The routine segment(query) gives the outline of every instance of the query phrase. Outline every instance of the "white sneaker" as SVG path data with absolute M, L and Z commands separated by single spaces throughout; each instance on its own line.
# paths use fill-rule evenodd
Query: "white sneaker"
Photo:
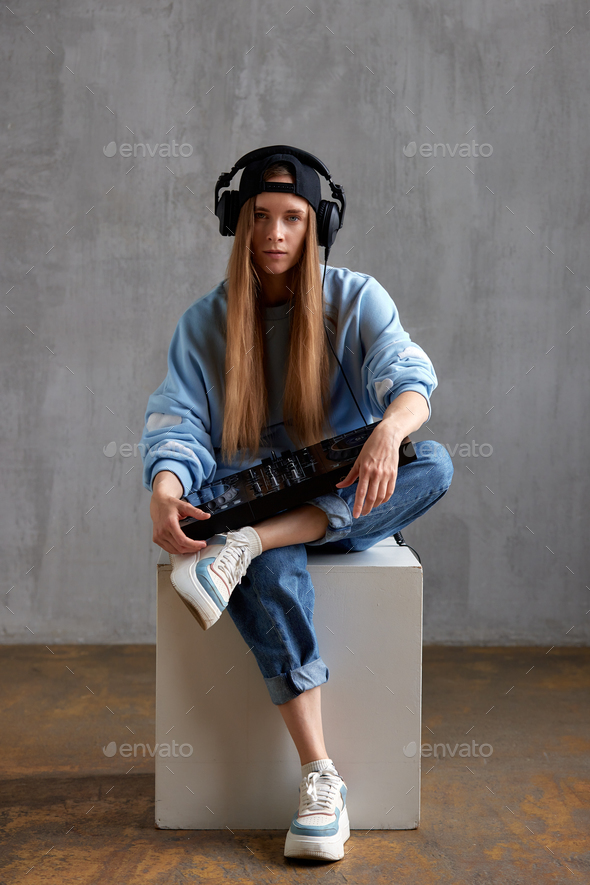
M 170 560 L 172 565 L 171 582 L 181 598 L 203 629 L 208 629 L 217 621 L 227 606 L 231 594 L 246 572 L 252 558 L 252 554 L 247 538 L 238 531 L 231 531 L 226 534 L 218 534 L 207 540 L 207 546 L 196 552 L 187 554 L 170 554 Z
M 286 838 L 284 857 L 338 860 L 344 857 L 344 844 L 350 836 L 350 830 L 346 802 L 347 786 L 333 765 L 328 769 L 308 774 L 301 782 L 299 810 L 294 817 Z

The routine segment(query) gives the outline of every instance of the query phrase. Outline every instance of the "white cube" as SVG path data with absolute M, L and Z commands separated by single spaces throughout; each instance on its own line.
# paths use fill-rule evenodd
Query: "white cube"
M 308 567 L 316 592 L 314 621 L 320 653 L 331 674 L 322 689 L 323 724 L 327 750 L 347 784 L 351 829 L 411 829 L 419 825 L 420 787 L 422 624 L 422 568 L 412 552 L 389 538 L 360 553 L 327 553 L 320 547 L 308 548 Z M 277 708 L 271 701 L 254 657 L 227 613 L 205 633 L 171 586 L 169 557 L 163 550 L 157 569 L 156 794 L 156 827 L 178 829 L 287 829 L 297 808 L 301 773 L 298 755 Z

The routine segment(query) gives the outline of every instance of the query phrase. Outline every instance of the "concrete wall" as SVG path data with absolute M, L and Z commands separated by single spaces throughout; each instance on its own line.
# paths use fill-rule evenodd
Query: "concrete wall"
M 588 191 L 589 128 L 587 48 L 590 17 L 573 1 L 544 3 L 373 2 L 278 5 L 270 2 L 157 4 L 56 2 L 39 6 L 27 0 L 1 14 L 2 72 L 1 154 L 2 330 L 2 635 L 4 642 L 154 642 L 156 547 L 152 542 L 148 492 L 142 487 L 139 443 L 147 398 L 165 376 L 167 347 L 181 311 L 222 278 L 232 241 L 221 237 L 212 211 L 214 183 L 244 152 L 269 143 L 295 144 L 321 157 L 346 192 L 349 208 L 329 262 L 372 274 L 391 292 L 407 330 L 431 356 L 439 377 L 431 422 L 415 439 L 435 438 L 454 451 L 455 479 L 447 496 L 404 535 L 420 551 L 425 569 L 425 638 L 428 642 L 587 644 L 590 568 L 586 530 L 589 449 L 588 356 L 590 292 Z M 191 157 L 105 157 L 108 143 L 171 143 L 192 145 Z M 491 144 L 492 156 L 426 156 L 428 143 L 468 144 Z M 402 151 L 414 141 L 418 149 L 413 158 Z

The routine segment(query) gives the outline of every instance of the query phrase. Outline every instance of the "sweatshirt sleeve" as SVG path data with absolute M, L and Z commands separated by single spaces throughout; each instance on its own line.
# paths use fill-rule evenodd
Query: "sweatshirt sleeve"
M 145 424 L 140 447 L 143 464 L 143 486 L 151 491 L 154 477 L 159 471 L 168 470 L 176 474 L 183 486 L 185 495 L 209 481 L 215 475 L 216 465 L 210 434 L 210 419 L 205 384 L 194 337 L 191 332 L 186 312 L 180 319 L 172 338 L 168 352 L 168 370 L 165 380 L 149 398 L 145 415 Z
M 422 348 L 411 340 L 410 336 L 402 327 L 396 305 L 388 293 L 378 281 L 370 277 L 360 291 L 361 306 L 360 331 L 364 354 L 362 369 L 363 388 L 367 391 L 373 415 L 382 415 L 393 400 L 406 390 L 414 390 L 422 394 L 428 403 L 429 412 L 428 421 L 431 415 L 430 397 L 438 382 L 434 368 L 429 358 Z

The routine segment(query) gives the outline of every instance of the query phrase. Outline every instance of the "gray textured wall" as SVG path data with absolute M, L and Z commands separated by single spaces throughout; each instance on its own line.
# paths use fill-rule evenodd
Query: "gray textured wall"
M 587 52 L 590 17 L 578 3 L 389 2 L 321 3 L 222 2 L 41 4 L 24 1 L 0 12 L 2 53 L 1 173 L 2 316 L 2 635 L 5 642 L 155 641 L 155 545 L 137 451 L 147 398 L 165 376 L 167 347 L 181 311 L 222 278 L 232 241 L 220 237 L 212 211 L 214 182 L 246 151 L 270 143 L 295 144 L 321 157 L 346 191 L 349 209 L 329 262 L 373 275 L 391 292 L 408 332 L 429 352 L 439 376 L 430 428 L 415 434 L 455 448 L 455 480 L 446 498 L 404 534 L 421 552 L 425 569 L 425 639 L 442 642 L 587 644 L 590 568 L 584 518 L 588 493 L 588 349 L 590 296 L 588 195 L 589 111 Z M 111 142 L 162 144 L 173 140 L 193 147 L 191 157 L 105 157 L 103 147 Z M 404 145 L 472 143 L 492 145 L 491 157 L 403 156 Z

